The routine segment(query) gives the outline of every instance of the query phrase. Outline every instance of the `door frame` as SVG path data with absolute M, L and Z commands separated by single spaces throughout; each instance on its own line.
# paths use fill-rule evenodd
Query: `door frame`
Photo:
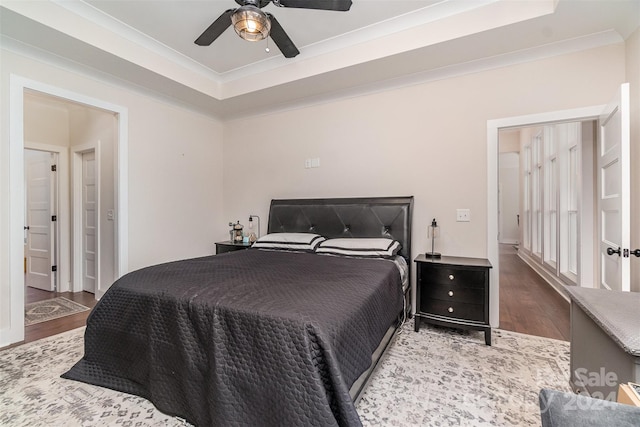
M 487 256 L 493 267 L 490 271 L 490 323 L 492 327 L 499 327 L 499 274 L 500 270 L 499 259 L 499 236 L 498 211 L 499 207 L 498 192 L 499 179 L 498 175 L 499 161 L 499 149 L 498 142 L 500 129 L 536 126 L 563 121 L 574 121 L 597 120 L 605 107 L 604 103 L 600 105 L 581 108 L 563 110 L 489 120 L 487 122 L 487 251 Z
M 93 151 L 95 153 L 96 173 L 96 185 L 97 193 L 96 204 L 97 216 L 96 221 L 99 226 L 101 220 L 100 209 L 100 149 L 101 143 L 100 140 L 72 147 L 72 158 L 73 224 L 73 291 L 78 292 L 83 291 L 83 258 L 84 246 L 83 209 L 83 199 L 82 195 L 83 185 L 83 179 L 82 166 L 83 154 Z M 101 297 L 100 290 L 101 267 L 100 258 L 100 232 L 96 236 L 96 280 L 94 294 L 97 298 Z
M 24 193 L 24 91 L 34 91 L 112 112 L 117 117 L 117 136 L 115 142 L 115 181 L 114 192 L 116 216 L 115 231 L 115 244 L 114 275 L 117 279 L 128 271 L 128 130 L 128 109 L 122 106 L 14 74 L 10 74 L 9 80 L 9 185 L 18 191 L 10 191 L 8 239 L 0 243 L 3 247 L 0 252 L 9 254 L 8 259 L 9 265 L 8 272 L 10 295 L 8 301 L 0 301 L 0 307 L 9 319 L 9 327 L 0 329 L 0 347 L 24 340 L 24 294 L 23 251 Z

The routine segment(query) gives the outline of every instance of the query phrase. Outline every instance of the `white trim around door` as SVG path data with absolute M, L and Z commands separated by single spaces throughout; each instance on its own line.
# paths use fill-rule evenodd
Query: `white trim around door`
M 117 131 L 115 155 L 115 204 L 116 208 L 115 241 L 116 255 L 114 277 L 119 277 L 128 271 L 128 192 L 127 188 L 128 176 L 128 112 L 127 108 L 85 95 L 13 74 L 11 74 L 9 85 L 9 169 L 8 173 L 9 187 L 17 191 L 10 191 L 8 219 L 8 238 L 0 241 L 0 253 L 7 255 L 8 274 L 2 276 L 8 278 L 8 292 L 2 292 L 10 298 L 0 300 L 0 312 L 4 313 L 0 321 L 0 348 L 24 340 L 24 278 L 23 267 L 24 177 L 24 90 L 31 90 L 112 112 L 117 115 Z

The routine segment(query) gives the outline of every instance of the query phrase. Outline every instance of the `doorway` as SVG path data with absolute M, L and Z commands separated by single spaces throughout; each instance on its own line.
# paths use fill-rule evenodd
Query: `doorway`
M 487 121 L 487 193 L 488 197 L 487 228 L 488 233 L 487 246 L 487 255 L 494 268 L 491 270 L 490 321 L 493 327 L 499 327 L 500 299 L 500 268 L 498 230 L 498 147 L 499 133 L 501 129 L 507 129 L 561 122 L 597 120 L 601 131 L 596 133 L 601 136 L 603 123 L 607 120 L 607 111 L 621 112 L 616 122 L 619 126 L 619 132 L 610 132 L 611 135 L 618 136 L 617 143 L 615 138 L 611 138 L 609 145 L 619 147 L 621 154 L 616 157 L 623 164 L 629 162 L 629 84 L 622 84 L 610 104 L 591 107 L 500 119 Z M 629 259 L 615 258 L 617 270 L 624 272 L 628 270 Z M 591 232 L 590 241 L 594 242 L 594 236 L 601 235 L 600 229 L 602 221 L 601 216 L 593 220 L 597 227 L 597 231 Z M 628 180 L 628 167 L 620 167 L 617 171 L 623 174 L 615 181 L 623 183 Z M 608 248 L 598 244 L 600 250 L 607 254 L 616 241 L 606 241 Z M 600 286 L 601 281 L 605 278 L 602 269 L 596 266 L 598 270 L 596 286 Z M 628 211 L 620 209 L 620 218 L 624 218 L 621 226 L 624 228 Z M 598 151 L 603 151 L 602 139 L 598 138 Z M 600 172 L 597 178 L 597 187 L 602 188 Z M 624 273 L 618 277 L 629 278 Z M 629 199 L 627 194 L 620 199 Z M 620 241 L 618 247 L 626 242 Z M 596 201 L 600 209 L 601 203 Z M 598 266 L 603 263 L 599 259 Z M 628 288 L 628 282 L 624 285 Z
M 518 255 L 562 295 L 564 285 L 593 286 L 596 274 L 593 267 L 596 263 L 594 244 L 596 229 L 593 212 L 597 193 L 595 179 L 596 121 L 587 121 L 558 122 L 518 128 L 499 132 L 500 157 L 499 162 L 500 244 L 518 242 Z M 505 212 L 511 213 L 511 221 L 516 235 L 506 239 Z M 509 144 L 514 134 L 517 140 L 517 151 L 512 152 L 514 144 Z M 513 191 L 504 191 L 510 186 L 514 187 Z M 512 209 L 504 208 L 511 205 Z
M 112 281 L 127 272 L 127 230 L 128 226 L 127 207 L 127 148 L 128 136 L 127 109 L 110 103 L 15 75 L 10 75 L 10 114 L 9 132 L 10 140 L 8 162 L 8 171 L 9 179 L 16 191 L 12 191 L 10 196 L 8 218 L 9 229 L 8 238 L 2 242 L 4 252 L 10 255 L 8 259 L 8 283 L 10 298 L 0 300 L 0 308 L 6 321 L 0 332 L 0 348 L 24 340 L 24 308 L 25 298 L 24 275 L 24 222 L 25 218 L 24 193 L 24 149 L 26 143 L 24 121 L 24 96 L 29 93 L 37 93 L 109 113 L 112 120 L 111 126 L 113 144 L 110 148 L 112 179 L 112 209 L 114 213 L 111 223 L 113 230 L 110 237 L 112 246 L 110 250 L 112 261 L 109 269 L 102 272 L 112 280 L 106 280 L 102 288 L 96 289 L 96 298 L 100 298 Z M 66 287 L 71 291 L 79 291 L 78 284 L 70 281 L 61 283 L 57 289 L 62 292 Z

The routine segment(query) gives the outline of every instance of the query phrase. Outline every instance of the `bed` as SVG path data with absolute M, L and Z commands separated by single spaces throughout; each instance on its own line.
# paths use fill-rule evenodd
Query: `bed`
M 84 356 L 63 377 L 146 397 L 160 410 L 200 426 L 259 425 L 318 426 L 361 426 L 355 406 L 379 360 L 408 312 L 410 289 L 402 279 L 410 277 L 408 270 L 400 273 L 398 257 L 403 261 L 406 270 L 410 265 L 412 197 L 373 198 L 272 200 L 270 209 L 267 235 L 287 236 L 292 233 L 316 234 L 328 239 L 390 238 L 400 243 L 397 258 L 383 259 L 289 250 L 253 249 L 156 265 L 132 272 L 117 280 L 93 309 L 87 321 Z

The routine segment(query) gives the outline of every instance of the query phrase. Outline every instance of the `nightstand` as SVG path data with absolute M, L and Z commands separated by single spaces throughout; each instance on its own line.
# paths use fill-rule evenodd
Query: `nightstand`
M 215 242 L 216 250 L 216 254 L 220 254 L 239 250 L 243 250 L 247 249 L 251 247 L 251 243 L 236 243 L 229 241 L 222 242 Z
M 414 260 L 417 266 L 416 306 L 415 331 L 419 331 L 421 319 L 436 325 L 485 331 L 485 343 L 491 346 L 491 328 L 489 322 L 489 271 L 492 267 L 487 259 L 444 256 L 435 259 L 427 258 L 424 254 L 421 254 Z

